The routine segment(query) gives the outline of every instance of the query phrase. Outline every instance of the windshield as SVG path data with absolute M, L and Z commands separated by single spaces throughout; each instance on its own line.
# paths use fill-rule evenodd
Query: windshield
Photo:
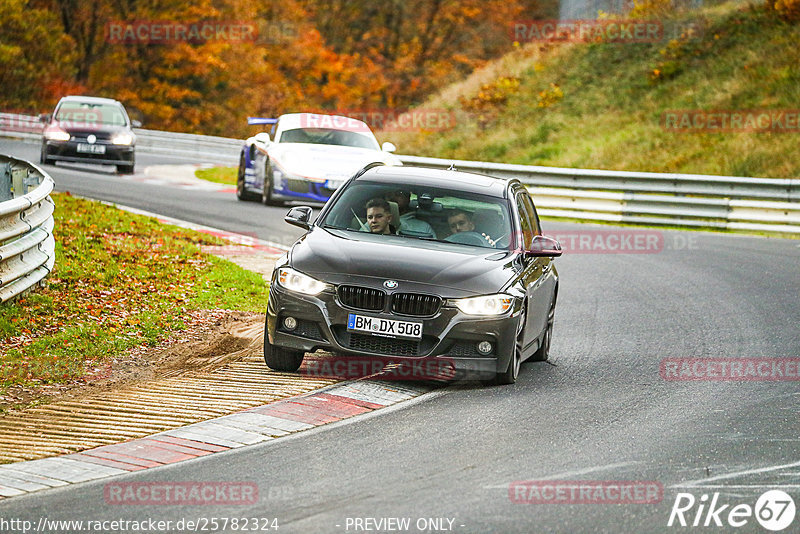
M 403 237 L 447 242 L 476 247 L 506 249 L 510 246 L 511 226 L 508 205 L 504 199 L 462 191 L 451 188 L 437 188 L 400 184 L 379 183 L 359 180 L 351 183 L 336 200 L 319 224 L 326 228 L 363 232 L 380 233 Z
M 110 104 L 98 104 L 79 102 L 63 102 L 59 107 L 54 118 L 60 122 L 75 124 L 98 125 L 125 126 L 127 122 L 121 109 L 118 105 Z
M 350 131 L 324 128 L 297 128 L 283 131 L 279 140 L 280 143 L 303 143 L 333 145 L 347 146 L 378 150 L 379 148 L 376 140 L 370 136 L 360 133 Z

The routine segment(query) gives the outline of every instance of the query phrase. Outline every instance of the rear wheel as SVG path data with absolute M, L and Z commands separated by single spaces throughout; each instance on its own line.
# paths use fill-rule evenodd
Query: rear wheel
M 266 365 L 275 371 L 288 372 L 296 372 L 302 364 L 305 353 L 301 351 L 288 350 L 281 347 L 274 346 L 269 343 L 269 339 L 265 328 L 264 341 L 264 357 Z
M 245 177 L 246 167 L 245 152 L 241 152 L 237 176 L 237 188 L 236 193 L 238 199 L 243 201 L 258 200 L 258 195 L 248 192 L 245 187 Z

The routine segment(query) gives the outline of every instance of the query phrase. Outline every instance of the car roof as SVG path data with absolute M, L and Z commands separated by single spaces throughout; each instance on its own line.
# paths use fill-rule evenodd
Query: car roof
M 279 118 L 281 129 L 285 130 L 299 128 L 308 128 L 317 125 L 322 128 L 328 128 L 355 132 L 368 135 L 372 132 L 367 124 L 360 120 L 340 115 L 331 115 L 311 113 L 292 113 L 281 115 Z
M 101 97 L 85 96 L 73 95 L 62 97 L 61 101 L 70 101 L 90 103 L 99 104 L 121 104 L 120 102 L 114 99 L 107 98 Z
M 360 176 L 356 180 L 402 184 L 411 187 L 415 186 L 430 187 L 452 187 L 463 191 L 504 198 L 509 185 L 508 180 L 475 173 L 452 170 L 448 170 L 409 166 L 387 166 L 381 165 L 370 169 Z

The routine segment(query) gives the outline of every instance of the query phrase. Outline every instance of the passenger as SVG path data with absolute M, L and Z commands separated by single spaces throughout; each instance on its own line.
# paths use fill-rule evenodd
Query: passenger
M 398 206 L 400 217 L 397 225 L 400 234 L 422 237 L 436 238 L 437 237 L 433 229 L 428 222 L 416 218 L 416 214 L 410 209 L 410 192 L 403 190 L 398 190 L 387 193 L 385 197 L 387 201 L 395 202 Z
M 381 198 L 374 198 L 367 203 L 367 223 L 371 232 L 381 234 L 396 234 L 396 229 L 392 224 L 392 216 L 390 206 L 386 200 Z

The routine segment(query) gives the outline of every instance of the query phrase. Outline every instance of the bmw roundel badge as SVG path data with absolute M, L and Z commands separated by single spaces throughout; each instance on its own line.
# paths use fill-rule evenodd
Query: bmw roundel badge
M 387 289 L 394 289 L 398 287 L 398 282 L 393 280 L 387 280 L 383 282 L 383 286 Z

